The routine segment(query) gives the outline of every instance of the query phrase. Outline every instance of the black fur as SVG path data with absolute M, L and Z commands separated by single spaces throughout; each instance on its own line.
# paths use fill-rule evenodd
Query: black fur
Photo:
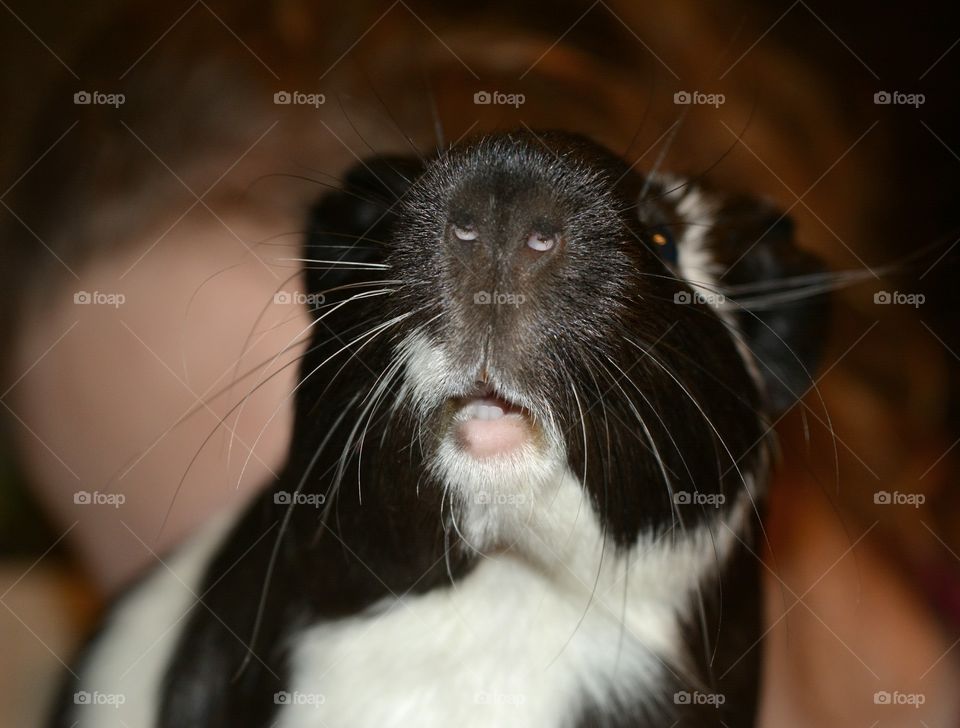
M 813 376 L 820 356 L 826 322 L 829 316 L 829 302 L 827 296 L 806 296 L 737 314 L 738 322 L 756 359 L 767 386 L 766 394 L 772 411 L 781 411 L 799 400 L 814 384 Z M 721 260 L 728 263 L 722 281 L 731 286 L 745 286 L 761 281 L 778 281 L 786 278 L 812 276 L 825 271 L 822 263 L 812 255 L 794 246 L 794 222 L 772 206 L 746 197 L 737 197 L 728 201 L 721 211 L 713 234 L 718 249 L 722 251 Z

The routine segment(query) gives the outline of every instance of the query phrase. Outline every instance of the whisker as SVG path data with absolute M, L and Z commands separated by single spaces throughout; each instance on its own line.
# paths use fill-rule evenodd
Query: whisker
M 389 264 L 383 263 L 376 263 L 360 261 L 354 261 L 341 259 L 337 260 L 314 259 L 302 258 L 289 258 L 286 257 L 274 259 L 283 262 L 292 262 L 316 264 L 324 264 L 334 266 L 342 266 L 351 265 L 356 266 L 361 269 L 388 269 L 392 267 Z
M 274 378 L 290 367 L 299 363 L 307 354 L 319 349 L 332 341 L 337 337 L 332 337 L 326 341 L 319 344 L 291 360 L 256 384 L 243 398 L 232 406 L 217 422 L 200 444 L 187 466 L 175 490 L 160 526 L 159 534 L 162 534 L 169 519 L 176 501 L 190 472 L 206 446 L 233 413 L 242 408 L 252 395 Z M 168 432 L 181 424 L 189 417 L 204 409 L 202 404 L 197 406 L 168 428 Z M 262 363 L 242 377 L 250 376 L 266 365 L 268 370 L 280 355 L 271 358 L 270 363 Z M 255 446 L 248 449 L 252 457 Z M 222 394 L 229 390 L 233 384 L 218 394 Z M 233 433 L 238 428 L 235 422 Z M 125 477 L 131 466 L 121 477 Z M 241 484 L 238 478 L 237 487 Z M 259 433 L 262 437 L 263 430 Z
M 652 362 L 656 365 L 674 381 L 699 412 L 706 423 L 712 431 L 732 463 L 731 469 L 735 469 L 759 523 L 759 527 L 768 550 L 773 548 L 762 522 L 762 517 L 757 503 L 744 475 L 739 466 L 739 461 L 735 457 L 713 422 L 706 413 L 698 400 L 690 393 L 688 389 L 648 348 L 646 352 Z M 643 351 L 636 343 L 628 339 L 628 343 Z
M 366 195 L 360 194 L 352 190 L 346 189 L 342 186 L 342 180 L 334 176 L 318 170 L 310 170 L 331 179 L 337 184 L 324 182 L 308 176 L 291 173 L 271 173 L 262 175 L 250 183 L 250 187 L 264 180 L 277 177 L 279 178 L 292 179 L 311 183 L 348 196 L 363 202 L 378 206 L 390 204 L 392 200 L 370 193 Z
M 312 321 L 293 337 L 291 343 L 313 328 L 331 314 L 350 303 L 381 295 L 389 295 L 394 289 L 378 289 L 373 291 L 366 291 L 356 294 L 345 300 L 332 305 L 328 310 Z M 266 429 L 288 400 L 297 391 L 296 388 L 282 400 L 259 433 L 254 446 L 259 442 Z M 234 431 L 239 425 L 247 398 L 244 398 L 243 403 L 236 417 Z M 237 481 L 238 489 L 250 459 L 248 455 Z M 283 349 L 274 358 L 267 370 L 283 355 Z M 228 462 L 232 449 L 233 440 L 231 436 L 230 447 L 228 451 Z
M 386 327 L 382 322 L 369 331 L 359 336 L 336 351 L 303 377 L 299 383 L 287 394 L 274 410 L 261 429 L 250 451 L 254 450 L 268 427 L 280 412 L 282 408 L 310 378 L 326 364 L 334 358 L 365 338 L 367 339 L 357 350 L 358 352 Z M 237 480 L 238 486 L 242 479 L 251 459 L 248 454 Z M 356 294 L 358 295 L 341 303 L 337 307 L 344 305 L 362 296 L 368 296 L 371 294 Z M 323 316 L 310 323 L 310 328 L 322 320 Z M 388 293 L 391 291 L 378 291 L 373 293 Z M 326 316 L 336 308 L 323 315 Z
M 254 647 L 261 631 L 265 612 L 267 597 L 283 539 L 297 505 L 297 498 L 305 481 L 305 477 L 294 492 L 285 512 L 272 547 L 258 601 L 250 637 L 247 643 L 247 651 L 233 677 L 234 681 L 238 680 L 254 656 Z M 332 437 L 349 410 L 349 406 L 343 410 L 334 422 L 315 452 L 308 466 L 308 471 L 312 468 L 326 445 Z
M 422 162 L 425 161 L 425 157 L 414 141 L 404 130 L 379 92 L 363 65 L 357 61 L 354 61 L 357 67 L 366 80 L 371 92 L 382 108 L 390 121 L 407 142 L 415 156 Z

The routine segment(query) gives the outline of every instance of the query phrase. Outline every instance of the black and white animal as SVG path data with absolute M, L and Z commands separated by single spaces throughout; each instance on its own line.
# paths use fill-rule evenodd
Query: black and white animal
M 791 222 L 765 202 L 715 193 L 698 182 L 642 175 L 623 160 L 584 138 L 561 133 L 488 135 L 423 159 L 378 156 L 355 167 L 313 210 L 306 248 L 306 283 L 314 302 L 288 461 L 278 482 L 235 517 L 211 526 L 119 601 L 79 661 L 54 725 L 105 728 L 349 728 L 483 726 L 753 726 L 760 688 L 762 512 L 772 449 L 769 422 L 809 386 L 826 304 L 808 297 L 771 295 L 781 282 L 814 278 L 819 264 L 793 245 Z

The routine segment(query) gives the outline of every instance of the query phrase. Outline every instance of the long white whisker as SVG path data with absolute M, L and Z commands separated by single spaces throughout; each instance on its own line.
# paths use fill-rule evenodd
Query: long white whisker
M 292 262 L 318 264 L 322 264 L 334 266 L 356 266 L 360 268 L 365 268 L 382 270 L 391 268 L 390 264 L 360 261 L 346 260 L 335 260 L 282 257 L 274 260 L 285 262 Z
M 279 403 L 260 430 L 251 450 L 253 452 L 266 430 L 279 413 L 283 407 L 309 379 L 316 372 L 334 358 L 364 339 L 367 338 L 357 351 L 361 350 L 365 346 L 381 331 L 385 329 L 392 321 L 377 325 L 371 330 L 359 336 L 336 351 L 303 377 L 299 383 Z M 237 480 L 238 488 L 251 458 L 251 454 L 248 454 Z M 311 326 L 317 323 L 319 319 L 311 324 Z
M 261 371 L 261 376 L 254 384 L 250 393 L 243 398 L 242 402 L 244 405 L 248 396 L 262 384 L 263 374 L 270 370 L 279 358 L 301 343 L 298 339 L 313 326 L 312 325 L 306 327 L 296 334 L 269 362 Z M 251 342 L 252 337 L 261 319 L 270 306 L 270 302 L 266 303 L 259 313 L 245 341 L 234 369 L 234 381 L 236 381 L 239 366 Z M 373 280 L 341 285 L 322 291 L 320 295 L 325 295 L 343 290 L 347 290 L 375 285 L 388 285 L 400 281 L 387 281 Z M 232 434 L 228 442 L 227 458 L 228 470 L 231 461 L 234 438 Z M 243 411 L 242 405 L 240 411 L 237 415 L 234 428 L 238 425 Z M 277 327 L 296 319 L 293 315 L 290 319 L 282 321 Z M 271 327 L 261 333 L 260 339 L 274 327 Z M 286 282 L 294 278 L 291 276 Z M 336 304 L 330 304 L 331 307 Z

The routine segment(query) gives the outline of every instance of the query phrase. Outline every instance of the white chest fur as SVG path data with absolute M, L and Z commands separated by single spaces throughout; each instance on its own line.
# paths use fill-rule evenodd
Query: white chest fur
M 73 728 L 150 728 L 155 725 L 159 708 L 160 687 L 171 656 L 192 611 L 203 608 L 197 601 L 202 592 L 201 579 L 210 559 L 227 532 L 234 516 L 228 515 L 208 524 L 196 538 L 154 570 L 117 608 L 83 668 L 71 717 Z
M 484 551 L 477 566 L 453 586 L 417 596 L 398 595 L 353 618 L 314 625 L 290 637 L 291 683 L 278 697 L 277 728 L 373 727 L 394 726 L 565 726 L 575 719 L 583 706 L 645 699 L 652 714 L 665 698 L 662 682 L 671 671 L 681 675 L 687 656 L 677 652 L 679 620 L 694 610 L 696 583 L 728 552 L 734 537 L 719 521 L 696 531 L 671 530 L 657 539 L 645 538 L 627 552 L 604 543 L 598 521 L 577 479 L 567 470 L 556 480 L 545 480 L 520 499 L 521 491 L 500 480 L 497 492 L 471 492 L 463 482 L 450 496 L 459 500 L 459 528 L 466 539 Z M 224 535 L 226 523 L 209 529 L 165 567 L 161 567 L 119 609 L 85 669 L 80 690 L 111 696 L 123 695 L 123 703 L 77 705 L 73 717 L 80 728 L 148 728 L 156 723 L 160 686 L 172 650 L 203 587 L 198 583 L 211 554 Z M 730 528 L 739 531 L 750 504 L 745 497 L 730 512 Z
M 585 706 L 648 699 L 651 713 L 657 713 L 657 701 L 667 699 L 661 684 L 670 671 L 681 674 L 687 656 L 677 653 L 679 619 L 694 610 L 696 583 L 729 548 L 732 535 L 717 522 L 709 531 L 669 533 L 618 553 L 603 541 L 596 517 L 578 481 L 567 471 L 553 489 L 539 489 L 535 507 L 526 510 L 514 503 L 494 507 L 513 508 L 512 538 L 482 557 L 476 568 L 453 586 L 421 595 L 392 597 L 361 616 L 311 627 L 291 639 L 293 680 L 279 716 L 280 728 L 319 728 L 323 726 L 547 726 L 568 726 Z M 489 501 L 464 509 L 461 531 L 478 539 L 488 533 Z M 502 512 L 495 516 L 502 539 L 507 518 Z M 733 510 L 740 521 L 747 503 Z

